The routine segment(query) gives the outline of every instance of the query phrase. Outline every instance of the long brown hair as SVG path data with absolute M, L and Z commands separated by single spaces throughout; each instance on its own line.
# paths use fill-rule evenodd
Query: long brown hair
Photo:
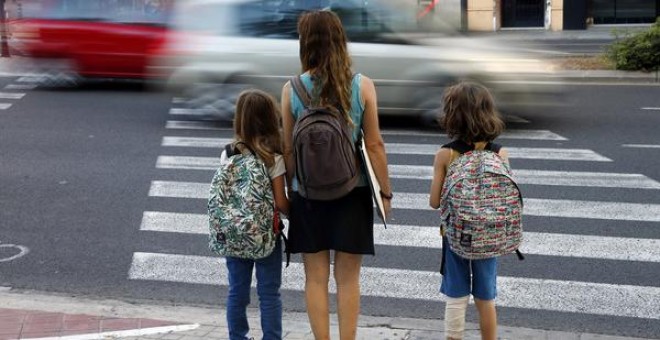
M 441 124 L 445 129 L 450 139 L 455 137 L 468 143 L 483 142 L 489 142 L 495 139 L 504 129 L 505 125 L 495 107 L 494 100 L 489 90 L 482 85 L 471 82 L 461 82 L 446 89 L 443 98 L 443 107 L 444 115 L 441 119 Z
M 282 153 L 282 140 L 280 130 L 280 114 L 275 101 L 272 96 L 260 90 L 254 89 L 250 89 L 242 92 L 237 99 L 234 126 L 235 138 L 237 142 L 242 142 L 248 145 L 264 162 L 269 168 L 275 164 L 274 155 Z
M 352 62 L 348 51 L 347 38 L 339 17 L 331 11 L 322 10 L 303 13 L 299 19 L 297 27 L 300 41 L 300 58 L 303 73 L 309 71 L 312 77 L 314 86 L 312 100 L 321 105 L 334 104 L 340 105 L 348 122 L 353 123 L 350 115 L 351 103 Z

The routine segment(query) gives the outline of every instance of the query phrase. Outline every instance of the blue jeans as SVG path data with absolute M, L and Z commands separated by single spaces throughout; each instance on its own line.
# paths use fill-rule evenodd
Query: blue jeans
M 227 299 L 227 319 L 230 340 L 246 340 L 249 330 L 246 309 L 250 302 L 250 293 L 253 268 L 256 264 L 257 293 L 259 297 L 259 302 L 261 321 L 261 326 L 264 340 L 282 339 L 282 305 L 280 295 L 282 264 L 282 250 L 281 239 L 278 239 L 276 246 L 272 254 L 265 258 L 257 260 L 252 260 L 229 257 L 226 258 L 229 282 L 229 291 Z

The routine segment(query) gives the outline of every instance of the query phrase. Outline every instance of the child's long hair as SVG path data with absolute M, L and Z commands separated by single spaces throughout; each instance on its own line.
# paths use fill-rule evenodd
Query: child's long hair
M 300 50 L 299 50 L 302 72 L 311 71 L 314 86 L 312 100 L 327 101 L 315 104 L 325 105 L 338 103 L 341 107 L 347 121 L 353 123 L 349 112 L 351 108 L 351 89 L 352 75 L 351 66 L 352 62 L 348 51 L 346 34 L 339 18 L 336 14 L 330 11 L 322 10 L 303 13 L 299 19 L 297 27 L 299 35 Z
M 505 125 L 499 114 L 495 108 L 494 100 L 489 90 L 482 85 L 471 82 L 461 82 L 446 89 L 443 98 L 443 110 L 444 114 L 440 122 L 450 138 L 457 138 L 467 143 L 484 142 L 489 142 L 494 140 L 504 129 Z
M 272 96 L 260 90 L 250 89 L 242 92 L 237 99 L 236 110 L 234 125 L 235 138 L 237 142 L 243 142 L 253 149 L 269 168 L 274 165 L 274 155 L 282 153 L 280 126 L 280 116 L 278 108 Z

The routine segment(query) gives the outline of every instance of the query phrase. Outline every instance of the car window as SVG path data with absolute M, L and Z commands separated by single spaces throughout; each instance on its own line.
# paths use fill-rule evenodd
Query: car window
M 209 34 L 269 38 L 274 39 L 298 39 L 297 22 L 300 15 L 309 10 L 328 9 L 338 14 L 345 28 L 350 41 L 363 42 L 387 42 L 382 34 L 391 32 L 382 17 L 383 9 L 372 5 L 368 6 L 363 0 L 257 0 L 255 1 L 220 2 L 211 2 L 195 6 L 187 6 L 178 14 L 174 24 L 179 30 L 201 32 Z
M 46 3 L 36 3 L 26 4 L 21 11 L 24 18 L 47 19 L 74 21 L 99 21 L 125 23 L 133 23 L 164 24 L 168 21 L 173 0 L 164 0 L 139 2 L 118 0 L 56 0 Z
M 333 3 L 330 8 L 334 12 L 338 14 L 346 31 L 349 40 L 355 42 L 382 42 L 382 34 L 391 32 L 385 22 L 381 19 L 377 8 L 370 7 L 366 4 L 343 0 Z
M 194 33 L 199 33 L 213 35 L 227 35 L 236 33 L 232 29 L 231 19 L 233 15 L 231 6 L 221 3 L 207 3 L 199 5 L 194 4 L 190 5 L 184 4 L 177 8 L 173 22 L 174 28 L 180 31 Z

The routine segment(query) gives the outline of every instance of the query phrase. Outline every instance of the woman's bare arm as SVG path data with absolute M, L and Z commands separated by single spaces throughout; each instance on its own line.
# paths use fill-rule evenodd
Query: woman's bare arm
M 295 122 L 291 109 L 290 100 L 290 90 L 291 86 L 288 81 L 283 87 L 281 97 L 281 108 L 283 127 L 283 154 L 286 170 L 286 186 L 290 189 L 292 184 L 292 180 L 295 172 L 295 161 L 293 157 L 292 137 L 293 129 Z
M 372 80 L 365 76 L 361 77 L 361 94 L 364 101 L 364 111 L 363 122 L 364 140 L 374 171 L 382 192 L 389 196 L 392 192 L 387 164 L 387 159 L 384 142 L 381 135 L 379 125 L 376 90 Z M 391 201 L 388 199 L 384 199 L 386 214 L 389 215 L 391 210 Z

